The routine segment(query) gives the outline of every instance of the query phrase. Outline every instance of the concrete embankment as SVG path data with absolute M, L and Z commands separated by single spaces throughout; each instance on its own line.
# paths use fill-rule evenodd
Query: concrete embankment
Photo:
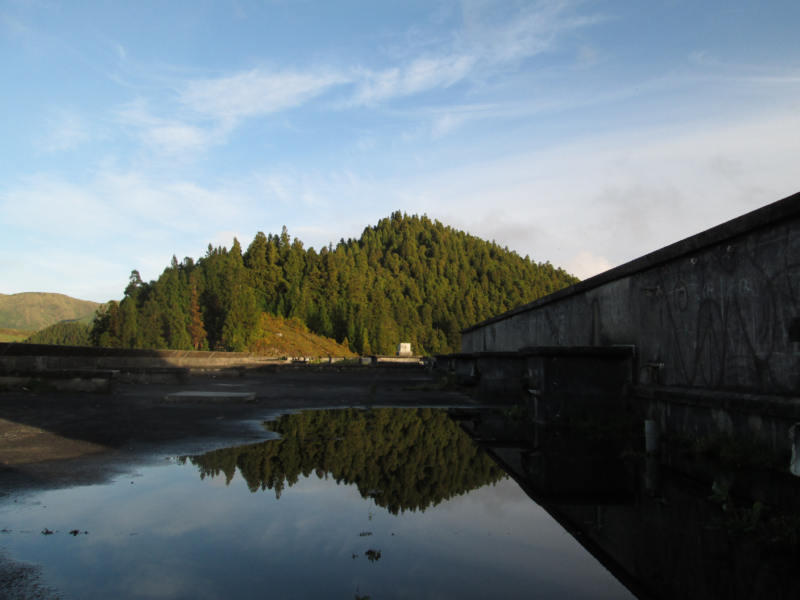
M 523 306 L 462 330 L 462 353 L 454 356 L 453 372 L 466 371 L 476 381 L 498 368 L 487 353 L 509 353 L 506 370 L 511 382 L 506 386 L 522 398 L 522 389 L 545 392 L 522 382 L 529 377 L 517 354 L 525 347 L 578 349 L 632 347 L 627 381 L 616 390 L 645 418 L 657 421 L 663 430 L 698 435 L 714 431 L 751 436 L 779 449 L 789 449 L 789 429 L 800 420 L 800 194 L 796 194 Z M 564 356 L 561 365 L 574 360 Z

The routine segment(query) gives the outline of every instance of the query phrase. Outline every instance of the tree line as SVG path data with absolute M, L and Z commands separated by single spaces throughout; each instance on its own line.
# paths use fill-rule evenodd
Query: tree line
M 92 343 L 101 346 L 143 348 L 251 350 L 262 333 L 258 326 L 261 313 L 302 320 L 312 332 L 334 339 L 360 355 L 393 353 L 396 342 L 410 342 L 418 354 L 448 353 L 460 349 L 460 329 L 571 285 L 579 280 L 547 262 L 537 263 L 503 247 L 417 215 L 410 216 L 397 212 L 372 227 L 367 227 L 359 239 L 342 240 L 335 246 L 306 249 L 298 238 L 292 239 L 285 227 L 279 235 L 258 233 L 245 251 L 235 238 L 231 248 L 209 246 L 205 255 L 196 262 L 189 257 L 180 262 L 175 258 L 156 281 L 144 282 L 135 270 L 120 302 L 112 302 L 98 314 L 91 332 Z
M 51 325 L 35 333 L 24 341 L 25 343 L 34 344 L 66 345 L 75 346 L 86 346 L 90 345 L 90 327 L 86 324 L 75 321 L 67 321 Z
M 229 484 L 238 468 L 251 492 L 270 489 L 279 499 L 286 486 L 293 486 L 302 477 L 334 478 L 336 482 L 356 485 L 363 498 L 369 498 L 395 515 L 408 510 L 424 510 L 451 498 L 499 481 L 507 476 L 483 451 L 476 447 L 443 410 L 386 408 L 366 411 L 352 409 L 329 411 L 309 411 L 284 416 L 264 426 L 281 435 L 283 439 L 215 451 L 188 459 L 200 469 L 201 478 L 224 475 Z

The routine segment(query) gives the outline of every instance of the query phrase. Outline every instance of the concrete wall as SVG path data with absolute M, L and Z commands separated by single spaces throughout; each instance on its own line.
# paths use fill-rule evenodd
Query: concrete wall
M 190 367 L 201 368 L 258 364 L 262 361 L 249 353 L 163 350 L 106 348 L 12 343 L 0 343 L 0 369 L 27 369 L 122 368 Z
M 461 352 L 514 351 L 526 346 L 601 346 L 628 344 L 636 345 L 634 383 L 791 396 L 800 396 L 800 193 L 645 256 L 539 300 L 463 330 Z

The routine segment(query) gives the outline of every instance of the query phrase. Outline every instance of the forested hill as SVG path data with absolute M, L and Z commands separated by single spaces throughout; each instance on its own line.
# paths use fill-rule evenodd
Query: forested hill
M 285 227 L 280 235 L 258 233 L 245 252 L 235 238 L 231 249 L 209 246 L 206 255 L 195 263 L 190 257 L 179 263 L 175 258 L 157 281 L 143 282 L 135 270 L 121 303 L 112 303 L 95 322 L 91 337 L 95 345 L 178 349 L 203 348 L 237 350 L 253 349 L 260 335 L 259 318 L 262 312 L 301 319 L 314 332 L 337 340 L 361 355 L 393 353 L 398 341 L 411 342 L 416 353 L 442 353 L 460 350 L 460 329 L 573 284 L 579 280 L 547 262 L 536 263 L 502 247 L 420 216 L 408 216 L 398 212 L 363 231 L 361 238 L 344 240 L 321 250 L 305 249 L 301 240 L 291 239 Z

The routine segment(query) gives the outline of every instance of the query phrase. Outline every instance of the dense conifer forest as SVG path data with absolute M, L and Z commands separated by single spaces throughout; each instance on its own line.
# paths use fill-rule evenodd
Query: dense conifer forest
M 329 411 L 310 411 L 282 416 L 278 420 L 266 423 L 267 428 L 280 434 L 283 439 L 214 451 L 190 459 L 200 470 L 201 478 L 224 475 L 229 484 L 238 468 L 252 492 L 269 489 L 279 498 L 286 487 L 296 484 L 301 476 L 333 477 L 339 483 L 356 484 L 363 498 L 369 498 L 395 515 L 408 510 L 424 510 L 451 498 L 499 481 L 507 475 L 478 448 L 442 410 L 385 408 L 363 411 L 352 409 Z
M 25 340 L 25 343 L 40 344 L 69 345 L 74 346 L 86 346 L 90 345 L 90 328 L 88 325 L 75 321 L 70 322 L 58 323 L 45 328 L 37 332 Z
M 365 230 L 359 239 L 348 239 L 317 251 L 290 237 L 285 227 L 279 235 L 259 233 L 245 251 L 235 238 L 231 248 L 209 246 L 205 256 L 195 262 L 189 257 L 180 262 L 175 257 L 157 281 L 144 282 L 134 270 L 121 302 L 112 302 L 96 317 L 91 335 L 93 344 L 101 346 L 145 348 L 255 350 L 263 336 L 261 314 L 300 319 L 314 333 L 331 338 L 361 355 L 393 353 L 397 342 L 411 342 L 414 352 L 421 354 L 445 353 L 460 350 L 460 329 L 573 284 L 579 280 L 549 263 L 536 263 L 496 244 L 445 226 L 424 216 L 409 216 L 398 212 Z

